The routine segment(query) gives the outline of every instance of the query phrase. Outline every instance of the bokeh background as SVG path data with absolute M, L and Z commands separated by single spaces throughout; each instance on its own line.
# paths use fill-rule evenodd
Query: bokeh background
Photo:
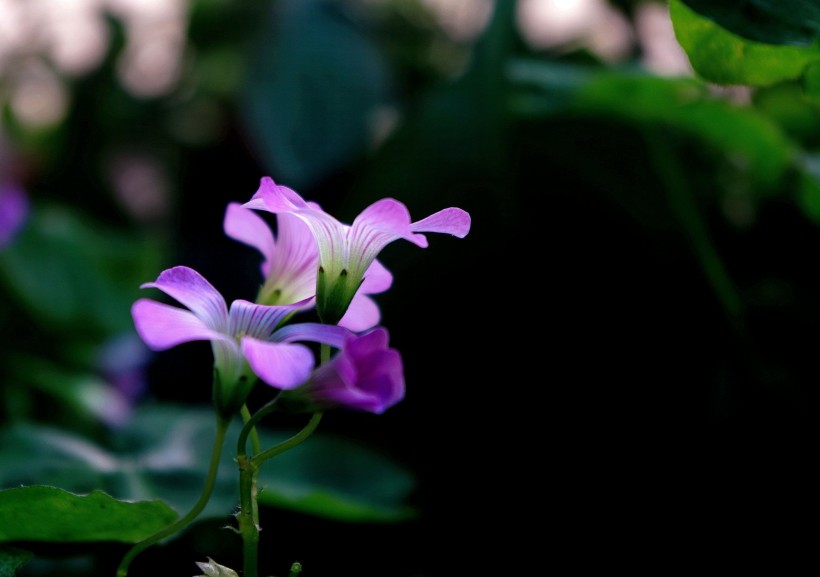
M 141 285 L 171 265 L 191 265 L 230 299 L 253 298 L 258 284 L 258 254 L 223 235 L 222 220 L 227 202 L 249 200 L 263 176 L 271 176 L 348 223 L 371 201 L 390 196 L 405 202 L 415 220 L 452 205 L 472 214 L 472 230 L 464 240 L 432 234 L 427 250 L 396 241 L 379 257 L 395 276 L 394 287 L 377 298 L 393 343 L 405 357 L 408 397 L 381 417 L 341 411 L 326 415 L 321 426 L 389 456 L 415 475 L 414 519 L 391 523 L 346 523 L 269 507 L 262 512 L 263 573 L 282 575 L 294 559 L 303 562 L 306 575 L 410 576 L 531 574 L 562 559 L 605 568 L 615 558 L 640 564 L 673 547 L 692 558 L 732 543 L 802 542 L 792 523 L 816 513 L 817 351 L 820 316 L 818 190 L 809 164 L 793 163 L 795 149 L 808 160 L 820 141 L 819 110 L 790 83 L 770 87 L 718 86 L 697 78 L 675 37 L 666 2 L 646 0 L 0 0 L 0 194 L 29 206 L 0 249 L 0 417 L 3 423 L 43 422 L 98 440 L 126 424 L 142 403 L 207 405 L 210 398 L 210 347 L 196 342 L 158 354 L 148 353 L 135 336 L 129 310 Z M 201 523 L 167 546 L 149 550 L 134 562 L 132 575 L 196 573 L 195 560 L 237 560 L 236 543 L 219 520 Z M 54 564 L 27 566 L 28 574 L 111 574 L 125 547 L 38 547 Z

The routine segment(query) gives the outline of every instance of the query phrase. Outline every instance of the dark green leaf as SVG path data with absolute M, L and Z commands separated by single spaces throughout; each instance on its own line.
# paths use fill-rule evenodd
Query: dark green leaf
M 76 495 L 62 489 L 48 486 L 30 486 L 19 488 L 0 490 L 0 518 L 4 519 L 0 527 L 0 541 L 41 541 L 60 542 L 107 541 L 138 542 L 174 521 L 177 517 L 176 513 L 161 502 L 129 502 L 119 501 L 100 491 L 95 491 L 85 495 Z
M 0 577 L 14 577 L 18 568 L 24 564 L 28 560 L 32 557 L 32 553 L 18 548 L 6 546 L 0 546 Z
M 260 150 L 265 164 L 276 179 L 298 189 L 315 183 L 366 151 L 373 112 L 386 101 L 388 82 L 386 65 L 353 5 L 323 0 L 287 0 L 279 3 L 261 32 L 259 43 L 254 46 L 243 97 L 244 124 Z
M 814 0 L 683 0 L 691 8 L 735 34 L 756 41 L 777 44 L 810 45 L 816 42 L 820 28 L 820 4 Z
M 5 465 L 0 471 L 0 487 L 40 484 L 58 486 L 78 494 L 100 489 L 118 499 L 139 500 L 161 499 L 181 514 L 187 512 L 199 497 L 205 477 L 215 432 L 215 415 L 209 408 L 153 406 L 138 411 L 129 427 L 117 433 L 112 442 L 115 448 L 104 448 L 65 431 L 39 426 L 20 424 L 0 430 L 0 459 Z M 346 441 L 315 434 L 300 446 L 264 464 L 260 476 L 260 485 L 266 488 L 262 502 L 337 519 L 362 520 L 398 520 L 410 514 L 404 502 L 413 484 L 412 476 L 385 456 Z M 213 495 L 201 517 L 226 517 L 234 511 L 238 501 L 238 474 L 234 457 L 239 425 L 237 421 L 229 430 Z M 287 437 L 285 433 L 262 432 L 263 446 L 271 446 Z

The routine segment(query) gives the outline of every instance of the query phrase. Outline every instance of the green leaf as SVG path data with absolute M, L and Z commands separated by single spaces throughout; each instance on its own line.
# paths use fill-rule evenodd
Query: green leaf
M 18 568 L 21 566 L 33 556 L 31 552 L 13 547 L 7 546 L 0 546 L 0 577 L 14 577 Z
M 180 514 L 187 512 L 198 499 L 206 474 L 215 432 L 215 415 L 210 408 L 153 405 L 139 408 L 128 427 L 114 434 L 109 447 L 103 447 L 66 431 L 32 424 L 17 424 L 0 430 L 0 460 L 6 465 L 0 469 L 0 487 L 41 484 L 58 486 L 75 493 L 84 493 L 98 489 L 118 499 L 142 501 L 161 498 Z M 349 520 L 394 521 L 406 518 L 411 512 L 404 502 L 413 486 L 412 475 L 384 455 L 342 439 L 315 434 L 300 446 L 265 463 L 260 472 L 259 483 L 264 489 L 262 502 L 330 518 Z M 234 444 L 241 426 L 237 420 L 230 428 L 212 498 L 200 517 L 226 517 L 234 511 L 238 501 L 238 479 Z M 291 434 L 261 430 L 263 447 L 272 446 Z
M 414 486 L 412 478 L 405 469 L 393 463 L 384 456 L 349 441 L 315 434 L 300 445 L 263 464 L 260 471 L 258 484 L 261 490 L 258 501 L 262 504 L 273 505 L 319 516 L 348 521 L 396 521 L 412 517 L 416 513 L 404 503 Z M 284 440 L 283 436 L 276 438 L 270 435 L 262 435 L 266 446 L 272 446 L 274 442 Z
M 741 2 L 734 0 L 683 0 L 690 8 L 736 34 L 752 40 L 774 44 L 808 45 L 814 43 L 820 31 L 820 5 L 814 0 L 745 0 Z
M 10 250 L 0 251 L 0 281 L 6 284 L 12 294 L 31 315 L 52 330 L 56 327 L 69 329 L 76 332 L 78 328 L 108 334 L 134 329 L 129 307 L 139 295 L 139 284 L 157 272 L 159 254 L 153 242 L 110 230 L 69 209 L 55 205 L 35 205 L 29 220 Z
M 297 189 L 312 185 L 364 153 L 369 143 L 370 124 L 378 107 L 386 102 L 388 89 L 388 69 L 375 42 L 369 37 L 355 6 L 324 0 L 286 0 L 279 3 L 261 29 L 257 43 L 253 44 L 241 108 L 245 128 L 257 145 L 267 169 L 280 180 Z
M 740 37 L 691 9 L 681 0 L 670 0 L 670 12 L 677 40 L 686 53 L 694 70 L 704 79 L 718 84 L 733 85 L 767 86 L 780 82 L 802 78 L 807 65 L 820 60 L 820 48 L 815 44 L 808 46 L 789 46 L 764 43 Z
M 795 146 L 776 123 L 753 108 L 740 106 L 711 94 L 704 82 L 689 78 L 665 78 L 637 72 L 616 72 L 572 67 L 565 73 L 555 73 L 563 66 L 520 60 L 511 67 L 512 78 L 518 83 L 518 94 L 513 101 L 517 113 L 524 117 L 545 117 L 569 113 L 610 119 L 621 118 L 636 123 L 668 126 L 704 143 L 747 172 L 762 190 L 772 189 L 779 182 L 795 158 Z M 556 109 L 556 102 L 564 103 Z M 561 80 L 557 86 L 554 78 Z
M 47 486 L 29 486 L 12 489 L 0 490 L 0 518 L 4 519 L 0 527 L 0 541 L 39 541 L 62 542 L 117 541 L 133 543 L 145 538 L 174 521 L 177 517 L 176 513 L 161 502 L 129 502 L 119 501 L 100 491 L 95 491 L 85 495 L 76 495 L 59 488 Z

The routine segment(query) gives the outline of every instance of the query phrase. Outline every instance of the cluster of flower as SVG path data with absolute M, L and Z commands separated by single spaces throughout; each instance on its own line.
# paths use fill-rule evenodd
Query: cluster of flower
M 392 285 L 392 275 L 376 258 L 383 248 L 395 240 L 404 239 L 422 248 L 427 247 L 426 232 L 447 233 L 462 238 L 470 231 L 470 214 L 459 208 L 447 208 L 413 223 L 406 206 L 393 198 L 382 199 L 370 205 L 356 217 L 351 225 L 345 225 L 292 190 L 265 176 L 253 197 L 245 204 L 231 203 L 225 212 L 224 229 L 227 235 L 260 251 L 264 258 L 261 267 L 264 280 L 255 302 L 237 299 L 229 307 L 221 294 L 195 270 L 180 265 L 162 272 L 155 282 L 142 284 L 142 288 L 157 288 L 183 305 L 189 310 L 147 299 L 136 300 L 131 311 L 139 335 L 152 350 L 164 350 L 188 341 L 210 340 L 214 358 L 214 403 L 222 415 L 229 416 L 240 410 L 257 380 L 283 392 L 292 403 L 314 411 L 338 406 L 380 414 L 404 398 L 405 385 L 401 354 L 389 346 L 388 330 L 380 326 L 380 311 L 370 295 L 383 292 Z M 313 349 L 305 343 L 321 343 L 337 352 L 317 363 Z M 290 322 L 295 315 L 313 309 L 320 322 Z M 276 214 L 276 235 L 255 210 Z

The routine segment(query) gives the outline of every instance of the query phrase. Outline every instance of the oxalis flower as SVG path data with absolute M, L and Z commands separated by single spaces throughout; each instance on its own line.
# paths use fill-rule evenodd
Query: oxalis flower
M 273 305 L 289 304 L 315 296 L 316 291 L 319 256 L 317 245 L 309 228 L 300 218 L 289 214 L 277 215 L 277 232 L 275 236 L 265 220 L 253 211 L 237 203 L 230 203 L 227 207 L 223 224 L 224 230 L 229 237 L 255 248 L 263 255 L 261 269 L 264 280 L 256 300 L 258 304 Z M 392 275 L 378 260 L 374 260 L 365 274 L 364 280 L 352 299 L 346 312 L 337 324 L 358 332 L 377 326 L 381 318 L 379 307 L 368 295 L 386 291 L 392 284 Z M 321 211 L 317 204 L 307 203 L 314 208 Z
M 380 326 L 360 334 L 350 334 L 345 337 L 338 354 L 315 370 L 306 384 L 283 394 L 283 401 L 300 405 L 307 410 L 321 410 L 340 407 L 380 414 L 403 399 L 405 392 L 405 384 L 402 359 L 398 351 L 388 347 L 389 337 L 387 330 Z
M 471 223 L 470 214 L 459 208 L 446 208 L 416 222 L 412 222 L 407 207 L 395 199 L 387 198 L 377 201 L 366 208 L 356 217 L 350 226 L 343 224 L 287 187 L 278 185 L 269 177 L 263 177 L 257 192 L 244 206 L 251 209 L 263 210 L 280 215 L 290 214 L 305 222 L 316 241 L 319 255 L 316 290 L 317 313 L 324 323 L 334 324 L 339 322 L 365 279 L 365 274 L 383 248 L 395 240 L 404 239 L 425 249 L 428 245 L 424 232 L 446 233 L 462 238 L 468 234 Z
M 307 380 L 315 364 L 314 355 L 309 347 L 293 341 L 307 341 L 323 343 L 339 349 L 348 331 L 342 327 L 309 323 L 301 323 L 279 327 L 292 313 L 311 307 L 313 298 L 282 306 L 264 306 L 241 300 L 234 300 L 229 309 L 222 295 L 199 273 L 188 267 L 178 266 L 162 272 L 155 282 L 144 283 L 140 288 L 157 288 L 183 305 L 189 310 L 147 299 L 138 299 L 132 307 L 132 315 L 137 332 L 151 350 L 165 350 L 182 343 L 209 339 L 213 350 L 215 374 L 214 389 L 214 403 L 223 414 L 231 415 L 240 409 L 258 377 L 268 385 L 284 390 L 296 388 Z

